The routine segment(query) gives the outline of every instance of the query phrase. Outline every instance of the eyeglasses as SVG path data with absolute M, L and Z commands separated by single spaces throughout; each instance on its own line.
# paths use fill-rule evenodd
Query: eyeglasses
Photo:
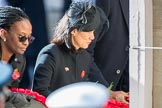
M 31 43 L 35 40 L 35 37 L 31 36 L 28 37 L 19 35 L 18 38 L 20 43 L 21 42 L 25 42 L 28 38 L 28 42 Z

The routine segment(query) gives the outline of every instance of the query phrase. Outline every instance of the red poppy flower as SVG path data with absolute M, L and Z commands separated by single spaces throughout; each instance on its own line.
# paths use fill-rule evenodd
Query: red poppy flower
M 129 105 L 114 99 L 112 99 L 110 98 L 106 104 L 105 104 L 103 108 L 129 108 Z
M 81 78 L 84 78 L 86 74 L 87 73 L 83 70 L 81 73 Z
M 14 72 L 12 74 L 12 79 L 14 80 L 18 80 L 16 79 L 20 78 L 20 71 L 19 73 L 18 69 L 14 69 Z

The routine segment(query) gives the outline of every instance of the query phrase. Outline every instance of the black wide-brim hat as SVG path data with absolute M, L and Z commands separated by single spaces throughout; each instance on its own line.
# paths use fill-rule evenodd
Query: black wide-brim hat
M 100 20 L 99 14 L 95 7 L 92 5 L 92 1 L 90 0 L 72 0 L 72 2 L 67 13 L 68 14 L 69 24 L 69 29 L 77 28 L 79 31 L 83 31 L 87 32 L 88 31 L 92 31 L 94 30 L 99 26 Z

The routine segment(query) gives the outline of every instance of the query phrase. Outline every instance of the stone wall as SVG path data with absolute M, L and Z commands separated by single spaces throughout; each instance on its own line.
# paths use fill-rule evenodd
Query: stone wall
M 162 108 L 162 50 L 154 50 L 153 53 L 153 108 Z M 153 45 L 158 47 L 162 47 L 162 0 L 153 0 Z

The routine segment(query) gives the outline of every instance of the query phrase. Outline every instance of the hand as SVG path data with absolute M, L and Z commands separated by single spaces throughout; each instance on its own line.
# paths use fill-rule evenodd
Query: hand
M 30 105 L 31 100 L 35 98 L 24 94 L 11 92 L 7 100 L 9 100 L 6 102 L 9 102 L 13 104 L 16 108 L 20 108 Z
M 0 108 L 5 108 L 5 98 L 3 93 L 1 91 L 0 93 Z
M 127 93 L 123 91 L 110 91 L 110 98 L 116 99 L 117 100 L 121 102 L 123 102 L 127 104 L 129 104 L 129 101 L 126 100 L 126 98 L 129 98 L 129 93 Z

